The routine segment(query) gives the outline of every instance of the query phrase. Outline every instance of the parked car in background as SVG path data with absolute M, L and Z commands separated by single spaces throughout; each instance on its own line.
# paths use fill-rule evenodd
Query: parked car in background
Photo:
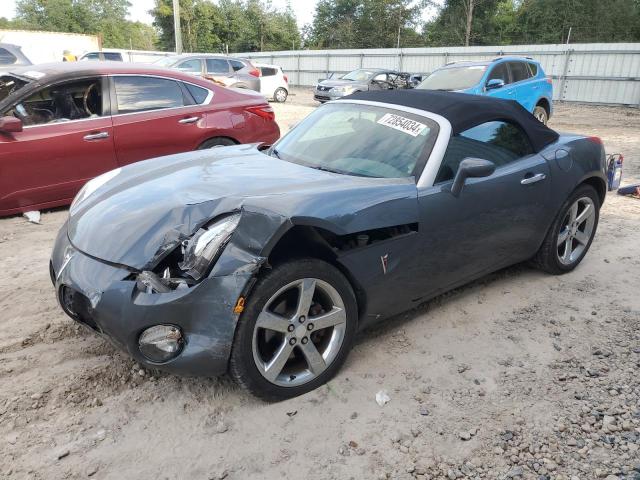
M 499 57 L 489 61 L 459 62 L 452 63 L 434 71 L 416 88 L 421 89 L 453 91 L 513 100 L 518 101 L 540 121 L 546 124 L 553 111 L 553 89 L 551 79 L 547 77 L 540 63 L 530 58 L 516 57 Z
M 314 99 L 322 103 L 340 98 L 357 92 L 379 90 L 388 90 L 402 88 L 411 88 L 410 78 L 411 74 L 397 71 L 381 69 L 368 69 L 362 68 L 350 72 L 339 78 L 335 79 L 331 78 L 319 81 L 314 90 Z
M 261 71 L 260 82 L 260 92 L 267 98 L 282 103 L 286 101 L 289 91 L 288 78 L 279 66 L 266 64 L 253 64 Z
M 73 197 L 87 180 L 124 165 L 154 157 L 216 146 L 258 142 L 272 143 L 280 136 L 272 108 L 261 95 L 253 92 L 227 89 L 207 80 L 173 70 L 133 64 L 109 62 L 60 62 L 16 69 L 0 76 L 0 216 L 69 204 Z
M 600 207 L 606 196 L 605 157 L 601 140 L 590 136 L 560 135 L 537 121 L 517 103 L 454 93 L 409 90 L 365 92 L 319 107 L 268 150 L 248 144 L 160 159 L 144 165 L 131 165 L 97 179 L 79 194 L 56 240 L 49 269 L 61 307 L 74 320 L 97 331 L 143 365 L 179 374 L 217 375 L 227 372 L 242 386 L 266 400 L 278 400 L 306 393 L 330 380 L 344 362 L 359 330 L 415 307 L 433 297 L 512 264 L 531 260 L 542 270 L 555 275 L 572 271 L 584 258 L 596 233 Z M 117 231 L 118 240 L 103 241 Z
M 183 54 L 181 55 L 174 55 L 158 60 L 155 65 L 174 69 L 194 75 L 213 80 L 227 87 L 244 88 L 260 92 L 260 70 L 253 65 L 249 60 L 218 55 L 190 54 Z
M 81 61 L 120 61 L 120 62 L 124 61 L 121 52 L 96 51 L 94 52 L 88 52 L 82 55 L 78 60 Z
M 31 65 L 32 63 L 23 53 L 20 46 L 6 43 L 0 43 L 0 72 L 15 68 L 16 67 Z

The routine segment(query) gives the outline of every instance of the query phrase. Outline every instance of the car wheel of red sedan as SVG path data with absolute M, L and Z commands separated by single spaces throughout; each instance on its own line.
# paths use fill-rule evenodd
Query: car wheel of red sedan
M 234 141 L 228 138 L 221 137 L 219 138 L 213 138 L 206 141 L 201 144 L 198 148 L 198 150 L 208 149 L 219 146 L 228 146 L 237 145 Z

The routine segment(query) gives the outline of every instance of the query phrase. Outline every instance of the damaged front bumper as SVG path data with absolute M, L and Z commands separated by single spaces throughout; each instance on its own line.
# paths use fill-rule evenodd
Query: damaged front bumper
M 179 289 L 164 293 L 149 293 L 139 288 L 136 281 L 137 271 L 125 266 L 109 263 L 90 256 L 76 249 L 68 239 L 66 223 L 58 235 L 50 263 L 50 271 L 60 305 L 71 318 L 108 338 L 114 344 L 142 364 L 174 373 L 210 376 L 226 372 L 238 316 L 234 311 L 237 300 L 244 294 L 260 263 L 254 261 L 249 268 L 241 269 L 229 274 L 217 276 L 213 273 L 191 288 Z M 148 360 L 139 349 L 139 337 L 146 329 L 158 325 L 169 325 L 178 327 L 182 334 L 183 344 L 179 354 L 167 362 L 157 363 Z

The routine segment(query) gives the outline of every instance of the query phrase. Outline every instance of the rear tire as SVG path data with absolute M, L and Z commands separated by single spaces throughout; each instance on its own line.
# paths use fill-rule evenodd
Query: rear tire
M 537 105 L 534 109 L 533 114 L 535 118 L 545 125 L 547 124 L 549 116 L 547 110 L 541 105 Z
M 599 218 L 600 201 L 597 192 L 592 186 L 584 184 L 575 189 L 562 206 L 536 255 L 532 260 L 534 266 L 548 273 L 556 275 L 562 274 L 572 271 L 582 260 L 588 251 L 595 235 Z
M 354 293 L 347 279 L 332 265 L 318 259 L 298 259 L 281 264 L 264 274 L 256 284 L 246 303 L 244 311 L 238 321 L 229 364 L 229 372 L 236 382 L 253 394 L 267 401 L 278 401 L 306 393 L 324 384 L 332 378 L 344 362 L 352 346 L 357 324 L 357 306 Z
M 207 140 L 201 144 L 198 148 L 198 150 L 202 150 L 220 146 L 228 146 L 237 145 L 234 141 L 228 138 L 222 137 L 217 137 L 219 138 L 214 138 Z
M 276 89 L 273 96 L 275 102 L 279 103 L 283 103 L 287 101 L 288 94 L 287 90 L 281 87 L 277 89 Z

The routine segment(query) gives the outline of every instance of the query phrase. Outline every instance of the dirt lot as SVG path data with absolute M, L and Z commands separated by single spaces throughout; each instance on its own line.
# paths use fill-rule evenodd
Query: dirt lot
M 512 267 L 446 295 L 362 335 L 342 371 L 328 385 L 302 397 L 277 404 L 265 404 L 247 395 L 228 379 L 187 379 L 141 369 L 107 342 L 73 324 L 57 307 L 46 267 L 55 234 L 67 215 L 66 209 L 43 214 L 42 225 L 33 225 L 18 217 L 0 220 L 0 310 L 0 478 L 31 479 L 95 478 L 100 479 L 268 479 L 505 478 L 585 480 L 640 479 L 640 201 L 609 194 L 603 209 L 598 233 L 587 259 L 573 273 L 555 278 L 521 266 Z M 625 153 L 625 181 L 640 181 L 640 110 L 558 105 L 551 125 L 557 129 L 602 136 L 609 151 Z M 284 105 L 274 105 L 283 131 L 315 107 L 303 90 Z M 374 399 L 377 391 L 386 389 L 391 401 L 381 408 Z

